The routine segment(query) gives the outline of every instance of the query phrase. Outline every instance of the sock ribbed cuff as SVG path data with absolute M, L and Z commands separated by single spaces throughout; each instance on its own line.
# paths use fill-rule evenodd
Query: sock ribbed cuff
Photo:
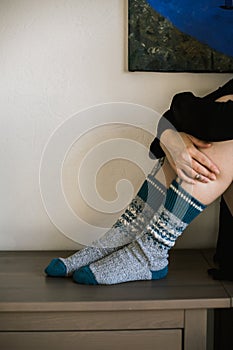
M 166 200 L 164 205 L 166 209 L 182 221 L 187 224 L 188 224 L 207 207 L 200 202 L 189 193 L 184 190 L 174 179 L 167 192 Z
M 147 178 L 144 182 L 137 195 L 155 211 L 157 211 L 161 204 L 163 203 L 165 196 L 167 190 L 165 186 L 157 180 L 157 179 L 150 175 L 149 174 Z

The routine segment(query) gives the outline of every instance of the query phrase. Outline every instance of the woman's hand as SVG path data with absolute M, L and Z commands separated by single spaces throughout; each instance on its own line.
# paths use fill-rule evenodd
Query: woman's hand
M 197 180 L 206 183 L 212 181 L 216 179 L 216 175 L 219 174 L 219 170 L 217 166 L 200 150 L 203 148 L 207 148 L 211 147 L 211 143 L 208 143 L 200 140 L 188 134 L 168 129 L 163 132 L 160 139 L 161 145 L 171 166 L 180 178 L 190 184 L 195 184 Z

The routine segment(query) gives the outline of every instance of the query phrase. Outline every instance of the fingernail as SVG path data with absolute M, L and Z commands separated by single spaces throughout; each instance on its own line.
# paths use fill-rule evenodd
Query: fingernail
M 210 179 L 214 181 L 215 179 L 216 181 L 216 176 L 212 174 L 210 177 Z

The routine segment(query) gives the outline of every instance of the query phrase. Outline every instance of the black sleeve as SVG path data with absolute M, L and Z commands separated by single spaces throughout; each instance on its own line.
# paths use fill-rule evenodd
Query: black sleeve
M 182 131 L 190 134 L 202 140 L 211 141 L 223 141 L 233 139 L 233 130 L 232 126 L 233 116 L 233 101 L 221 102 L 216 102 L 211 100 L 207 100 L 196 96 L 189 92 L 186 92 L 175 95 L 171 105 L 171 110 L 173 117 L 173 124 L 178 131 Z
M 232 79 L 226 83 L 222 86 L 220 87 L 216 90 L 203 97 L 203 99 L 215 100 L 225 95 L 233 94 L 233 79 Z
M 170 108 L 168 111 L 166 111 L 160 119 L 157 128 L 157 134 L 150 146 L 150 154 L 149 154 L 151 158 L 160 158 L 165 156 L 165 154 L 163 150 L 160 145 L 160 139 L 162 132 L 168 129 L 176 129 L 173 124 L 174 123 L 173 116 L 173 115 Z
M 175 95 L 172 101 L 171 108 L 163 114 L 159 121 L 157 129 L 157 135 L 150 146 L 150 154 L 151 158 L 155 157 L 159 158 L 165 156 L 165 155 L 160 145 L 160 138 L 163 131 L 169 128 L 188 133 L 203 140 L 210 141 L 220 141 L 232 139 L 232 134 L 233 102 L 221 103 L 214 103 L 215 100 L 224 95 L 233 94 L 233 79 L 232 79 L 216 90 L 207 95 L 202 98 L 195 97 L 192 93 L 183 93 Z

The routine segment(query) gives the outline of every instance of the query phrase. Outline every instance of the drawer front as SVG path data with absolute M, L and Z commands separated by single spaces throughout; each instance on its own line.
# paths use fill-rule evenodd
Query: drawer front
M 73 332 L 0 332 L 0 349 L 9 350 L 44 350 L 48 349 L 65 350 L 63 349 L 75 350 L 79 349 L 84 350 L 117 350 L 121 349 L 136 350 L 166 350 L 170 349 L 175 350 L 182 350 L 182 332 L 179 328 L 174 330 L 122 331 L 95 331 Z
M 124 311 L 123 310 L 107 312 L 103 311 L 93 312 L 95 311 L 76 312 L 0 312 L 0 331 L 55 331 L 97 331 L 130 330 L 175 329 L 184 328 L 184 310 L 156 310 L 134 311 L 130 310 Z

